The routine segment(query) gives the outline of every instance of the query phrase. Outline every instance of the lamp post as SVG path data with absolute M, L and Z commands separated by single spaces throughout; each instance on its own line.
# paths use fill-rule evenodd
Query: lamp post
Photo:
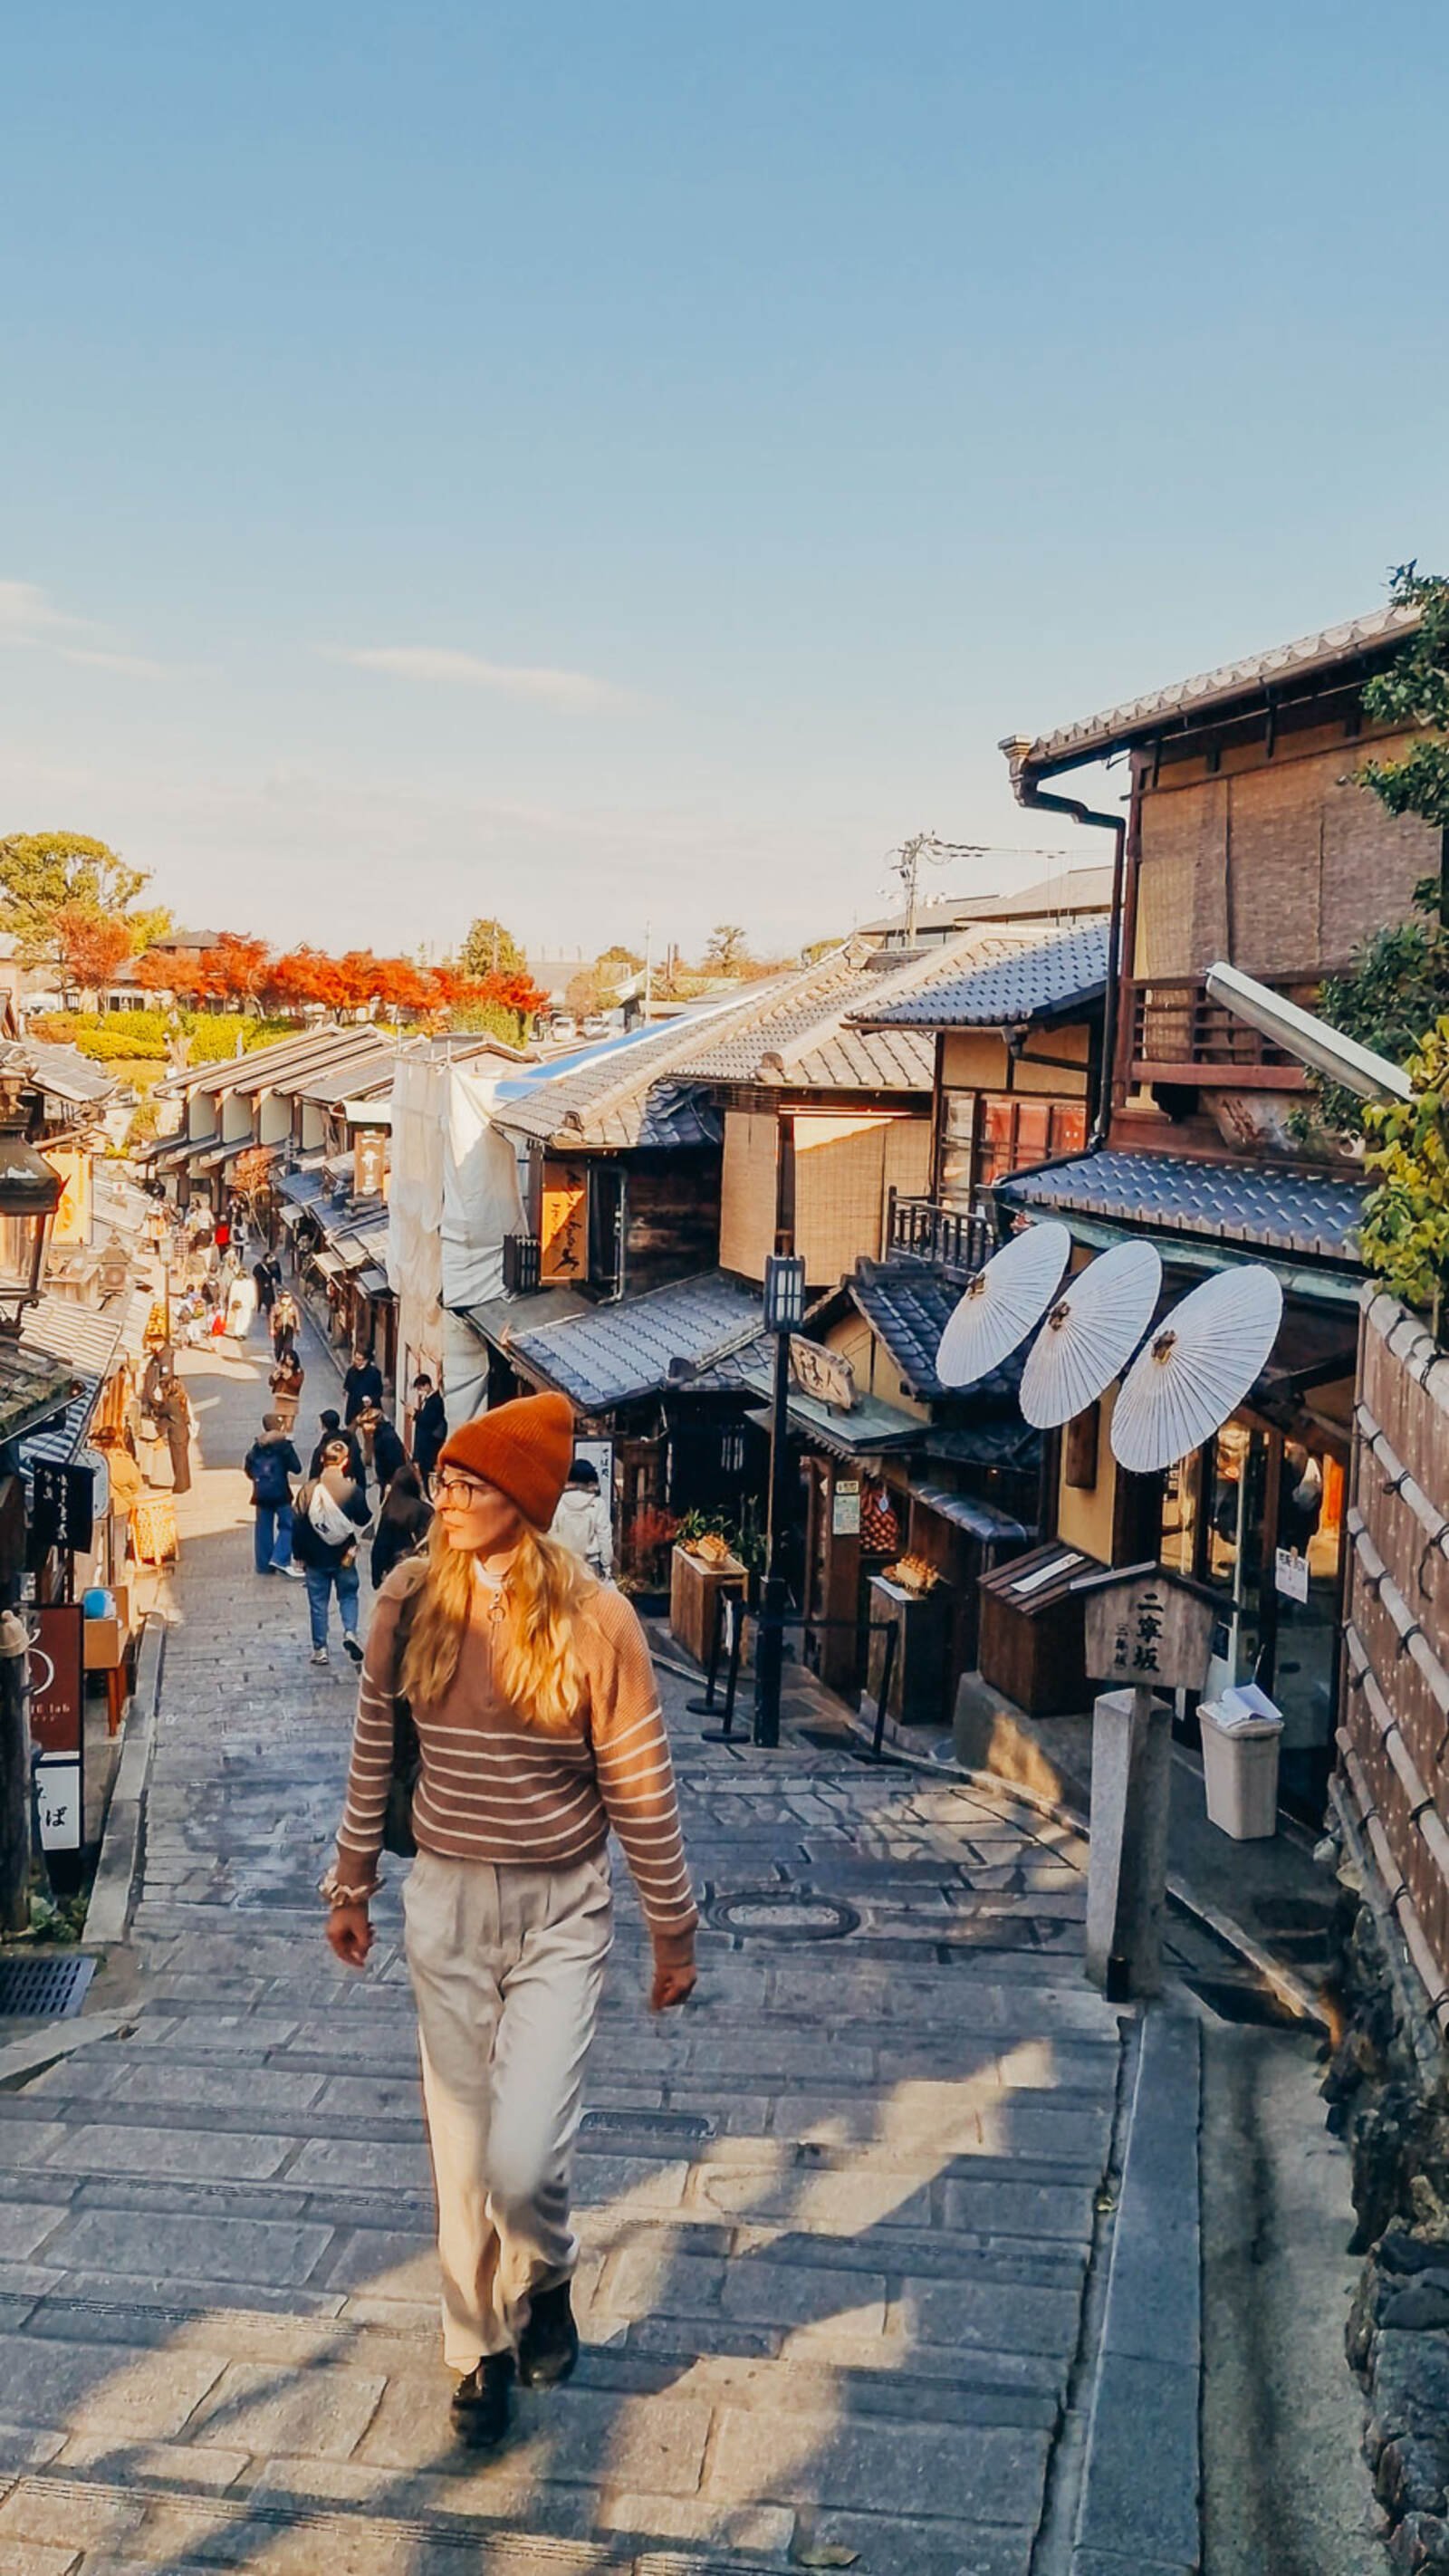
M 788 1504 L 788 1401 L 791 1336 L 804 1321 L 806 1281 L 805 1260 L 795 1255 L 771 1255 L 766 1262 L 764 1286 L 764 1324 L 776 1337 L 766 1538 L 766 1563 L 757 1633 L 753 1741 L 765 1748 L 778 1747 L 786 1587 L 778 1569 L 781 1541 Z
M 51 1224 L 65 1190 L 60 1173 L 29 1143 L 21 1125 L 0 1119 L 0 1216 L 16 1229 L 21 1240 L 20 1278 L 0 1278 L 0 1334 L 16 1339 L 20 1334 L 25 1310 L 39 1302 Z

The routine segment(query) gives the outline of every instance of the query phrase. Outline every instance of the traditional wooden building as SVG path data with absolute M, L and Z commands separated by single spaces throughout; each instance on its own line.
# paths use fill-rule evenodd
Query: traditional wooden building
M 1441 866 L 1440 836 L 1413 820 L 1393 820 L 1353 776 L 1366 751 L 1393 753 L 1397 740 L 1366 721 L 1362 688 L 1398 647 L 1413 620 L 1392 609 L 1005 748 L 1020 801 L 1109 826 L 1118 842 L 1105 1073 L 1086 1151 L 1058 1153 L 1044 1169 L 1003 1180 L 995 1194 L 1009 1222 L 1051 1214 L 1068 1222 L 1082 1258 L 1128 1234 L 1157 1243 L 1172 1298 L 1210 1271 L 1251 1259 L 1275 1268 L 1285 1291 L 1284 1325 L 1264 1377 L 1217 1436 L 1163 1479 L 1118 1472 L 1107 1439 L 1112 1393 L 1057 1446 L 1055 1521 L 1062 1537 L 1109 1563 L 1152 1556 L 1213 1586 L 1221 1602 L 1212 1680 L 1256 1676 L 1284 1710 L 1283 1791 L 1317 1816 L 1330 1764 L 1359 1286 L 1356 1234 L 1364 1187 L 1349 1150 L 1308 1128 L 1303 1068 L 1208 997 L 1207 969 L 1225 959 L 1312 1008 L 1322 982 L 1378 927 L 1408 917 L 1415 883 Z M 1085 765 L 1126 758 L 1131 789 L 1121 820 L 1063 799 L 1053 782 Z

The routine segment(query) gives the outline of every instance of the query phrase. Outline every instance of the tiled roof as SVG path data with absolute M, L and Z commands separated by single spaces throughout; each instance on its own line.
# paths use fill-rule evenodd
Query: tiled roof
M 1263 1251 L 1349 1262 L 1358 1260 L 1357 1233 L 1366 1192 L 1363 1185 L 1312 1174 L 1125 1151 L 1105 1151 L 1033 1173 L 1020 1174 L 998 1186 L 1005 1202 L 1092 1214 L 1170 1231 L 1208 1236 Z
M 926 1402 L 954 1391 L 942 1387 L 935 1365 L 943 1332 L 962 1295 L 962 1283 L 921 1262 L 883 1264 L 861 1259 L 846 1284 L 851 1298 L 890 1355 L 913 1397 Z M 973 1401 L 984 1410 L 992 1406 L 1014 1406 L 1021 1367 L 1020 1360 L 1011 1360 L 970 1390 Z
M 566 1286 L 549 1286 L 531 1294 L 507 1295 L 456 1310 L 476 1333 L 502 1350 L 507 1350 L 515 1333 L 527 1333 L 565 1320 L 577 1314 L 595 1311 L 587 1300 Z
M 1304 677 L 1408 637 L 1419 626 L 1418 608 L 1391 606 L 1136 698 L 1059 729 L 1032 742 L 1022 766 L 1036 772 L 1072 765 L 1178 721 L 1290 679 Z
M 762 1317 L 759 1292 L 720 1272 L 711 1272 L 598 1307 L 540 1330 L 509 1334 L 509 1349 L 526 1368 L 565 1392 L 584 1414 L 602 1413 L 628 1400 L 651 1394 L 757 1335 Z
M 20 1351 L 62 1373 L 73 1391 L 64 1411 L 22 1442 L 22 1462 L 28 1469 L 40 1460 L 63 1464 L 75 1457 L 119 1350 L 127 1322 L 126 1309 L 112 1306 L 103 1312 L 56 1295 L 46 1295 L 23 1316 Z
M 268 1088 L 339 1062 L 374 1045 L 376 1032 L 358 1026 L 326 1023 L 242 1053 L 188 1068 L 167 1076 L 157 1089 L 165 1093 L 184 1091 L 193 1095 L 212 1095 L 238 1088 L 251 1089 Z
M 44 1355 L 9 1342 L 0 1345 L 0 1439 L 23 1441 L 34 1426 L 66 1419 L 77 1400 L 77 1387 L 85 1388 L 79 1372 Z
M 912 979 L 922 971 L 914 958 L 907 967 L 853 941 L 789 981 L 753 1008 L 699 1029 L 682 1046 L 675 1069 L 678 1077 L 717 1082 L 784 1082 L 796 1087 L 850 1090 L 930 1090 L 935 1062 L 930 1048 L 910 1034 L 868 1033 L 851 1024 L 850 1015 L 881 994 L 885 984 Z
M 792 1385 L 787 1403 L 790 1424 L 817 1446 L 844 1460 L 916 1449 L 923 1439 L 924 1426 L 914 1417 L 874 1397 L 860 1395 L 848 1412 L 833 1408 Z M 748 1389 L 761 1397 L 773 1396 L 773 1373 L 768 1365 L 746 1375 Z M 769 1413 L 750 1416 L 768 1427 Z
M 543 1081 L 532 1082 L 516 1096 L 500 1095 L 493 1110 L 494 1122 L 511 1133 L 546 1143 L 557 1137 L 570 1146 L 625 1150 L 639 1143 L 655 1086 L 668 1086 L 684 1040 L 679 1024 L 675 1023 L 621 1045 L 605 1047 Z
M 74 1103 L 89 1104 L 108 1099 L 116 1087 L 116 1077 L 69 1045 L 39 1043 L 29 1038 L 0 1044 L 0 1072 L 32 1076 L 38 1088 Z
M 916 1500 L 986 1544 L 1016 1544 L 1034 1536 L 1036 1532 L 1020 1520 L 989 1503 L 930 1483 L 912 1482 L 908 1489 Z
M 1094 1005 L 1106 990 L 1109 939 L 1106 921 L 1092 921 L 1058 936 L 1015 948 L 1010 954 L 984 964 L 975 952 L 979 943 L 968 941 L 950 948 L 928 982 L 867 1013 L 873 1025 L 911 1027 L 929 1030 L 971 1026 L 999 1028 Z

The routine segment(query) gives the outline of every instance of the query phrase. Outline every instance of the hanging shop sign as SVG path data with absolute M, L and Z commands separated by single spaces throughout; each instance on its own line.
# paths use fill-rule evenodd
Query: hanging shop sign
M 383 1195 L 387 1174 L 388 1134 L 380 1128 L 358 1131 L 355 1138 L 355 1193 L 358 1198 Z
M 29 1725 L 37 1756 L 35 1779 L 36 1813 L 42 1848 L 48 1851 L 80 1850 L 83 1830 L 83 1612 L 79 1606 L 55 1606 L 22 1612 L 31 1640 L 28 1659 Z
M 858 1479 L 853 1480 L 836 1478 L 832 1493 L 832 1534 L 836 1536 L 855 1536 L 860 1534 L 862 1517 L 861 1486 Z
M 588 1267 L 588 1206 L 587 1173 L 581 1166 L 550 1163 L 544 1167 L 541 1213 L 540 1278 L 546 1283 L 586 1277 Z
M 53 1220 L 51 1240 L 55 1247 L 89 1246 L 92 1238 L 92 1155 L 78 1147 L 60 1147 L 45 1156 L 62 1180 L 63 1192 Z
M 93 1542 L 95 1477 L 91 1467 L 79 1463 L 61 1464 L 44 1460 L 36 1462 L 33 1473 L 30 1525 L 32 1566 L 39 1566 L 53 1549 L 76 1555 L 88 1552 Z

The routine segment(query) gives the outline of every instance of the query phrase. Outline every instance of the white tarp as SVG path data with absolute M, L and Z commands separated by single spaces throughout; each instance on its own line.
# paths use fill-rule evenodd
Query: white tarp
M 502 1247 L 505 1234 L 524 1230 L 514 1151 L 490 1124 L 494 1080 L 457 1065 L 413 1058 L 398 1063 L 393 1084 L 388 1269 L 399 1304 L 399 1412 L 410 1397 L 412 1376 L 421 1368 L 442 1381 L 450 1424 L 460 1423 L 482 1408 L 486 1395 L 487 1353 L 480 1339 L 450 1308 L 483 1302 L 502 1294 Z

